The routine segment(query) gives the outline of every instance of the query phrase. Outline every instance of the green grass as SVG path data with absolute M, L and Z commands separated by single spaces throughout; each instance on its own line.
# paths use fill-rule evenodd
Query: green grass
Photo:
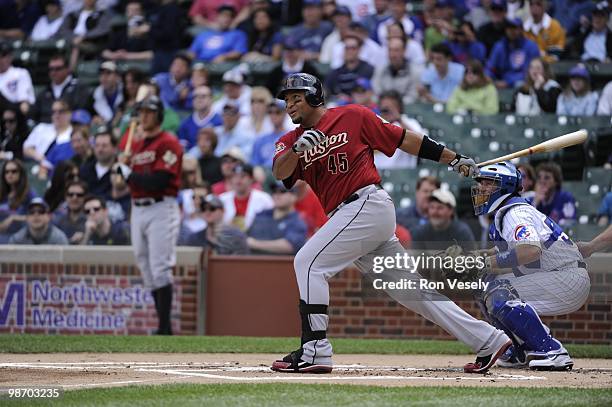
M 265 353 L 282 354 L 299 347 L 298 338 L 272 338 L 193 336 L 176 336 L 172 337 L 154 336 L 112 336 L 94 335 L 90 336 L 66 335 L 33 335 L 1 334 L 0 339 L 0 353 L 46 353 L 99 352 L 103 353 L 114 352 L 156 352 L 179 353 Z M 331 339 L 336 354 L 471 354 L 470 349 L 457 341 L 423 340 L 357 339 L 339 339 Z M 578 358 L 612 358 L 612 347 L 605 345 L 566 345 L 572 356 Z
M 119 388 L 96 389 L 65 392 L 62 397 L 54 401 L 27 400 L 28 405 L 94 406 L 143 406 L 147 407 L 172 405 L 177 406 L 271 406 L 275 405 L 292 406 L 404 406 L 408 405 L 435 406 L 528 406 L 608 406 L 612 404 L 612 389 L 527 388 L 425 387 L 396 387 L 390 388 L 348 385 L 258 384 L 179 384 L 181 385 L 135 386 Z M 23 402 L 5 403 L 5 398 L 1 404 L 8 405 L 24 405 Z

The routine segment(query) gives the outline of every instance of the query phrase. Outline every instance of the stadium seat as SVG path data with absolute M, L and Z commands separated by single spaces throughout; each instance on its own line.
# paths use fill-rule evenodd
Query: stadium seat
M 90 86 L 97 86 L 99 82 L 99 70 L 100 62 L 96 61 L 80 61 L 77 66 L 76 74 L 79 79 L 80 83 Z
M 579 223 L 570 227 L 566 233 L 567 233 L 570 238 L 575 241 L 587 241 L 591 240 L 600 233 L 604 230 L 604 228 L 594 224 L 579 224 Z
M 605 193 L 609 192 L 612 188 L 612 169 L 609 169 L 601 167 L 593 167 L 589 168 L 586 168 L 584 172 L 584 181 L 590 184 L 597 184 L 604 190 L 601 192 Z

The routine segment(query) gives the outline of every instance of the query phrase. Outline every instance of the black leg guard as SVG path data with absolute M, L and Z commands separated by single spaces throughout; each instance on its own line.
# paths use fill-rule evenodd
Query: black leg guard
M 300 300 L 299 307 L 302 325 L 302 329 L 301 344 L 314 340 L 320 340 L 326 338 L 326 330 L 321 330 L 313 331 L 311 325 L 309 318 L 309 314 L 327 314 L 328 306 L 323 304 L 306 304 L 304 300 Z
M 156 302 L 156 306 L 159 323 L 157 334 L 162 335 L 172 335 L 171 320 L 170 318 L 171 314 L 173 292 L 172 291 L 172 283 L 153 291 L 153 295 Z

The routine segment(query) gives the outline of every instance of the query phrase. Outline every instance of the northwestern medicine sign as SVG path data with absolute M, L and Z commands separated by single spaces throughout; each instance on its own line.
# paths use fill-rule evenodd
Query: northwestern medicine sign
M 66 286 L 53 284 L 46 280 L 29 281 L 12 281 L 7 283 L 4 295 L 0 294 L 0 327 L 36 328 L 104 330 L 112 330 L 125 328 L 127 319 L 133 307 L 146 308 L 152 301 L 150 293 L 141 286 L 120 287 L 108 286 L 90 286 L 83 282 Z

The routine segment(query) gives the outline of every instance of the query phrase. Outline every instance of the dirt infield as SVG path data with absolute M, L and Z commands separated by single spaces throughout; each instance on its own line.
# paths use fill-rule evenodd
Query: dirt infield
M 268 367 L 275 355 L 263 354 L 218 354 L 134 353 L 115 354 L 91 353 L 72 354 L 3 354 L 0 364 L 0 387 L 27 386 L 31 387 L 60 386 L 67 390 L 81 388 L 118 386 L 134 384 L 191 383 L 254 383 L 279 382 L 364 384 L 382 386 L 501 386 L 600 388 L 612 388 L 612 359 L 577 359 L 574 370 L 570 372 L 542 372 L 493 368 L 488 375 L 465 374 L 460 367 L 473 359 L 469 356 L 411 355 L 335 355 L 336 368 L 331 375 L 280 374 L 270 371 Z

